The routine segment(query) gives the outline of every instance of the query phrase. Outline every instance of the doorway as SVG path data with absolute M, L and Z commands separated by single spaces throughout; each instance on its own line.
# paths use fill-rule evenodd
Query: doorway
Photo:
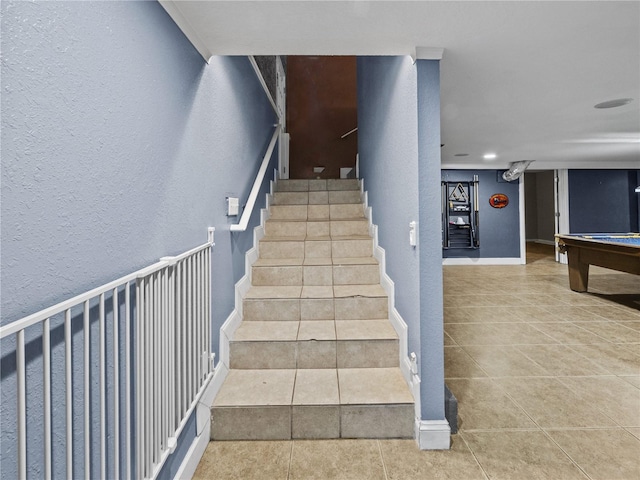
M 341 178 L 341 169 L 351 169 L 349 176 L 354 176 L 357 150 L 357 105 L 356 56 L 287 56 L 287 130 L 290 136 L 289 153 L 289 179 Z
M 555 257 L 555 234 L 557 230 L 556 219 L 556 188 L 555 173 L 552 169 L 544 171 L 529 171 L 524 175 L 525 193 L 525 227 L 527 247 L 527 263 L 537 260 L 541 256 Z

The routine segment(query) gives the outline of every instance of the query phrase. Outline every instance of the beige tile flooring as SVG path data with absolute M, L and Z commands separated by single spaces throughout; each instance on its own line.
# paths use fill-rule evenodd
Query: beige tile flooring
M 419 451 L 412 440 L 350 440 L 242 442 L 211 442 L 196 472 L 195 479 L 441 479 L 569 479 L 640 480 L 640 277 L 592 267 L 588 294 L 578 294 L 569 290 L 566 266 L 554 263 L 547 248 L 529 245 L 527 266 L 453 266 L 444 268 L 445 296 L 445 372 L 447 383 L 459 401 L 459 433 L 453 436 L 450 451 Z

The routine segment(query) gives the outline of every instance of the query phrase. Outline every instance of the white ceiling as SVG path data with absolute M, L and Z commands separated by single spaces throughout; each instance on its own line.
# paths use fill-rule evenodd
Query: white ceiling
M 415 55 L 416 47 L 444 47 L 441 72 L 442 163 L 444 168 L 505 168 L 511 161 L 536 160 L 529 169 L 536 170 L 558 168 L 640 168 L 640 2 L 586 1 L 300 1 L 222 1 L 160 0 L 162 4 L 205 59 L 215 55 Z M 594 104 L 618 98 L 634 98 L 627 106 L 610 109 L 595 109 Z M 496 160 L 483 160 L 483 153 L 496 152 Z M 454 157 L 466 152 L 468 157 Z

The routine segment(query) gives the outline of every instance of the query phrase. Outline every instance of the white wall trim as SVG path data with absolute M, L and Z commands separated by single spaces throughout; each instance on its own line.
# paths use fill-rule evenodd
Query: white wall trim
M 372 223 L 372 208 L 368 204 L 368 194 L 364 189 L 364 180 L 361 178 L 360 183 L 361 194 L 364 205 L 365 216 L 369 222 L 369 231 L 374 243 L 373 251 L 373 255 L 379 263 L 380 278 L 380 282 L 388 297 L 388 303 L 389 319 L 399 338 L 399 365 L 402 373 L 414 397 L 414 401 L 416 406 L 416 418 L 420 418 L 420 405 L 419 378 L 411 373 L 411 363 L 408 351 L 408 326 L 400 314 L 395 307 L 395 286 L 393 282 L 386 272 L 386 254 L 384 249 L 379 245 L 378 238 L 378 226 Z M 416 390 L 416 380 L 418 385 Z
M 526 264 L 526 223 L 525 219 L 526 215 L 525 210 L 525 184 L 524 179 L 526 172 L 520 176 L 519 181 L 519 228 L 520 250 L 520 264 Z
M 446 419 L 444 420 L 416 420 L 415 427 L 415 435 L 418 445 L 421 450 L 446 450 L 450 449 L 450 442 L 451 430 L 449 424 Z
M 523 264 L 521 257 L 499 258 L 481 258 L 455 257 L 453 258 L 443 258 L 442 264 L 445 265 L 519 265 Z
M 556 172 L 557 183 L 556 188 L 558 216 L 558 231 L 555 233 L 565 234 L 570 233 L 569 202 L 569 188 L 568 169 L 558 169 Z M 562 264 L 567 264 L 568 262 L 567 255 L 558 253 L 557 260 Z

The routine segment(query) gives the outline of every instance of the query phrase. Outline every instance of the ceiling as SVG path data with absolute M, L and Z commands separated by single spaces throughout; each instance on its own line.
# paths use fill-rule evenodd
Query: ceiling
M 640 2 L 588 1 L 279 1 L 221 1 L 159 0 L 205 59 L 215 55 L 407 55 L 416 58 L 416 47 L 444 48 L 441 69 L 442 167 L 447 168 L 506 168 L 512 161 L 535 160 L 529 170 L 561 168 L 640 168 Z M 631 97 L 631 102 L 619 108 L 595 109 L 597 103 Z M 485 153 L 495 153 L 496 159 L 484 160 Z

